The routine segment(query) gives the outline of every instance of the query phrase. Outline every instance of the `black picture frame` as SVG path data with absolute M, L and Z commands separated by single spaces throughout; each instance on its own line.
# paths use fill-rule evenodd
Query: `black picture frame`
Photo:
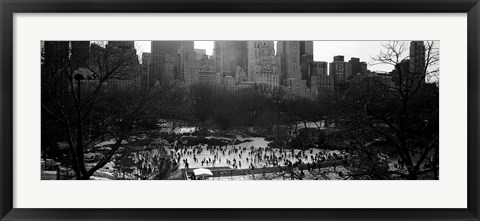
M 0 44 L 1 70 L 0 81 L 1 85 L 0 152 L 0 219 L 5 220 L 333 220 L 479 220 L 479 185 L 479 123 L 479 62 L 479 24 L 480 5 L 478 0 L 335 0 L 205 0 L 84 0 L 1 0 L 1 40 Z M 206 12 L 215 13 L 221 12 L 244 13 L 274 13 L 278 12 L 305 13 L 459 13 L 468 13 L 468 156 L 468 208 L 464 209 L 272 209 L 53 209 L 13 209 L 13 126 L 13 117 L 15 113 L 13 106 L 13 13 L 83 13 L 81 12 L 98 13 L 154 13 L 189 12 L 202 13 Z

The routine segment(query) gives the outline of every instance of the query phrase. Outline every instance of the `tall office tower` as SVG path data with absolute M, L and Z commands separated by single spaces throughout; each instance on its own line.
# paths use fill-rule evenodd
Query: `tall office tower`
M 365 75 L 366 74 L 368 69 L 367 67 L 367 63 L 365 62 L 360 62 L 359 65 L 359 72 L 361 75 Z
M 143 52 L 142 55 L 142 65 L 141 63 L 142 71 L 142 84 L 144 87 L 148 87 L 149 85 L 150 79 L 151 57 L 151 53 Z
M 248 80 L 263 84 L 271 85 L 272 87 L 279 85 L 279 77 L 275 60 L 275 56 L 274 41 L 248 41 Z
M 46 95 L 44 89 L 49 89 L 51 85 L 53 87 L 57 83 L 67 83 L 66 73 L 62 71 L 68 67 L 68 62 L 70 51 L 70 42 L 66 41 L 45 41 L 43 43 L 41 71 L 42 96 Z M 65 89 L 68 87 L 61 87 L 60 93 L 64 93 L 63 89 Z
M 311 74 L 312 75 L 328 75 L 327 69 L 328 67 L 328 62 L 322 61 L 317 61 L 312 63 Z
M 212 59 L 207 56 L 209 55 L 203 55 L 202 59 L 197 60 L 197 67 L 199 78 L 199 82 L 201 83 L 205 83 L 212 84 L 219 83 L 220 79 L 220 75 L 218 74 L 217 76 L 215 61 Z
M 277 55 L 279 55 L 281 60 L 281 66 L 280 70 L 281 74 L 281 80 L 282 82 L 290 78 L 301 79 L 300 58 L 300 41 L 277 41 Z
M 206 49 L 199 49 L 195 48 L 194 50 L 196 54 L 196 60 L 198 60 L 202 59 L 205 54 L 206 56 Z
M 311 90 L 311 92 L 314 97 L 319 95 L 319 92 L 322 91 L 322 88 L 328 87 L 329 80 L 332 79 L 332 86 L 333 84 L 333 79 L 330 75 L 329 77 L 327 70 L 328 66 L 328 62 L 324 61 L 315 61 L 311 63 L 310 68 L 310 73 L 309 78 L 307 82 L 307 86 L 309 86 Z
M 338 61 L 341 62 L 339 61 L 344 62 L 344 56 L 342 55 L 337 55 L 335 56 L 334 56 L 333 60 L 334 62 Z
M 196 54 L 194 50 L 194 42 L 192 41 L 182 41 L 180 45 L 180 47 L 178 51 L 179 63 L 179 74 L 181 78 L 182 76 L 187 86 L 197 83 L 199 79 L 197 68 L 196 58 Z
M 305 54 L 301 56 L 301 75 L 302 73 L 301 79 L 306 80 L 307 82 L 307 86 L 310 87 L 310 81 L 312 74 L 312 66 L 314 61 L 313 60 L 313 55 L 307 54 Z
M 300 41 L 300 56 L 307 55 L 312 55 L 313 57 L 313 41 Z
M 89 63 L 89 57 L 90 41 L 72 41 L 71 44 L 71 57 L 70 57 L 72 69 L 76 70 L 79 68 L 84 68 L 88 67 Z
M 347 74 L 350 76 L 352 76 L 357 74 L 360 73 L 360 59 L 358 58 L 352 57 L 349 61 L 348 63 L 351 65 L 351 69 L 350 73 Z
M 347 62 L 344 62 L 344 56 L 334 56 L 333 63 L 332 61 L 329 65 L 329 75 L 333 77 L 335 83 L 339 83 L 346 82 L 347 80 L 347 71 L 348 67 L 347 66 Z
M 150 84 L 155 84 L 156 82 L 161 83 L 162 79 L 165 74 L 164 72 L 165 68 L 164 66 L 166 62 L 165 61 L 167 55 L 175 57 L 177 56 L 179 51 L 180 47 L 182 41 L 151 41 L 151 52 L 152 56 L 151 69 L 151 80 Z
M 238 67 L 245 69 L 248 67 L 247 60 L 248 56 L 247 43 L 246 41 L 215 41 L 214 46 L 214 54 L 216 65 L 216 71 L 222 73 L 226 72 L 235 73 Z
M 90 53 L 89 60 L 89 64 L 90 68 L 99 74 L 103 74 L 106 72 L 105 59 L 106 61 L 105 54 L 105 48 L 96 43 L 92 43 L 90 46 L 90 50 L 89 55 Z
M 410 65 L 411 63 L 409 59 L 405 59 L 400 62 L 400 63 L 395 65 L 395 69 L 391 72 L 392 80 L 397 88 L 398 87 L 400 86 L 401 83 L 405 88 L 405 84 L 412 81 L 407 79 L 410 74 Z M 401 82 L 400 80 L 401 78 Z
M 330 92 L 333 92 L 334 88 L 334 84 L 333 77 L 329 75 L 324 74 L 326 75 L 321 74 L 323 75 L 312 75 L 311 80 L 311 91 L 312 95 L 317 96 L 322 94 L 326 94 Z
M 108 73 L 112 71 L 116 72 L 114 78 L 110 79 L 107 85 L 110 88 L 116 90 L 123 90 L 136 91 L 142 89 L 142 77 L 143 79 L 142 71 L 136 51 L 134 45 L 134 41 L 109 41 L 106 47 L 106 51 L 108 59 L 106 62 L 106 68 Z
M 410 73 L 414 75 L 424 75 L 425 70 L 425 49 L 424 42 L 422 41 L 413 41 L 411 42 L 410 43 Z
M 142 55 L 142 64 L 145 65 L 149 65 L 151 63 L 152 59 L 152 54 L 148 52 L 143 52 Z
M 174 80 L 175 78 L 175 72 L 176 56 L 168 55 L 166 55 L 164 60 L 162 72 L 163 72 L 163 78 L 166 82 L 170 82 Z

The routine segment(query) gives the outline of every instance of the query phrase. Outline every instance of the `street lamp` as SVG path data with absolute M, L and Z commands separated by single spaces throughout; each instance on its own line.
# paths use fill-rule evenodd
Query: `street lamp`
M 85 79 L 85 77 L 81 74 L 76 74 L 74 77 L 75 81 L 76 79 L 77 85 L 77 93 L 78 99 L 80 102 L 80 85 L 81 81 Z
M 273 101 L 277 106 L 277 112 L 278 110 L 277 115 L 277 138 L 279 138 L 279 126 L 280 114 L 281 114 L 280 110 L 280 106 L 283 102 L 283 100 L 279 99 L 277 99 Z

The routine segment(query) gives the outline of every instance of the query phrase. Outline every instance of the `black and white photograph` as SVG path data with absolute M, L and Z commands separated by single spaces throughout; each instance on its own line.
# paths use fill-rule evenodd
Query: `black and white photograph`
M 41 41 L 41 156 L 41 180 L 151 180 L 220 181 L 296 180 L 439 180 L 439 118 L 440 40 L 416 39 L 412 40 L 306 41 L 255 40 L 173 41 L 126 41 L 104 40 L 78 41 Z

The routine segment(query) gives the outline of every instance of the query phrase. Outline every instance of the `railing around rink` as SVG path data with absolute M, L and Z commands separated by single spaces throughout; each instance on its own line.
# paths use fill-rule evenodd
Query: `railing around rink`
M 262 174 L 275 173 L 287 171 L 298 170 L 305 170 L 309 169 L 308 165 L 309 164 L 304 164 L 295 166 L 290 167 L 288 166 L 266 167 L 250 169 L 240 169 L 222 168 L 218 168 L 210 167 L 206 169 L 210 169 L 213 175 L 213 178 L 240 176 L 243 176 L 255 174 Z M 310 164 L 310 169 L 316 169 L 332 167 L 340 166 L 344 165 L 342 160 L 335 160 L 333 161 L 328 161 L 320 162 L 314 165 L 314 168 Z M 184 171 L 184 178 L 186 179 L 187 175 L 187 171 Z

